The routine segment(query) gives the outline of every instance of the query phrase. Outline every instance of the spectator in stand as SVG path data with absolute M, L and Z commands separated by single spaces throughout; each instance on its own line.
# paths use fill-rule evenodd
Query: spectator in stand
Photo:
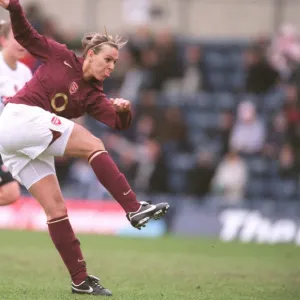
M 240 153 L 245 154 L 254 154 L 259 153 L 262 149 L 264 145 L 265 139 L 265 129 L 264 125 L 261 120 L 258 119 L 255 106 L 252 102 L 245 101 L 239 104 L 238 111 L 237 120 L 233 128 L 232 133 L 230 140 L 230 145 L 233 150 Z
M 160 147 L 156 153 L 156 161 L 155 166 L 151 175 L 149 179 L 149 184 L 147 193 L 170 193 L 168 182 L 168 176 L 169 178 L 168 170 L 166 162 L 166 155 L 169 155 L 164 152 L 163 151 L 161 147 Z
M 160 79 L 158 71 L 157 73 L 158 60 L 158 56 L 155 50 L 150 48 L 142 51 L 140 57 L 141 63 L 137 62 L 137 60 L 132 59 L 132 64 L 124 75 L 124 80 L 122 84 L 120 89 L 120 93 L 131 99 L 137 100 L 139 93 L 142 89 L 159 89 L 155 82 L 155 81 Z
M 123 172 L 127 179 L 130 184 L 131 185 L 132 185 L 133 187 L 136 176 L 138 168 L 138 163 L 135 158 L 133 153 L 130 151 L 122 151 L 124 152 L 120 155 L 119 160 L 120 170 Z
M 284 110 L 287 122 L 287 136 L 289 144 L 293 147 L 296 159 L 298 165 L 300 162 L 300 96 L 300 89 L 294 85 L 290 84 L 286 86 L 286 97 L 285 101 Z
M 111 80 L 111 89 L 114 93 L 114 91 L 119 92 L 120 89 L 126 77 L 127 73 L 135 64 L 135 60 L 130 50 L 125 46 L 119 54 L 118 67 L 109 79 Z
M 162 121 L 157 129 L 156 137 L 159 142 L 164 145 L 174 145 L 175 148 L 180 151 L 188 151 L 189 147 L 187 135 L 187 129 L 186 124 L 182 116 L 180 109 L 177 107 L 168 107 L 165 112 L 163 116 Z
M 267 60 L 264 55 L 264 51 L 261 47 L 257 46 L 253 46 L 247 50 L 245 54 L 246 76 L 246 90 L 248 93 L 261 94 L 267 92 L 274 87 L 279 83 L 280 77 L 279 73 L 275 70 Z
M 154 119 L 154 120 L 156 124 L 162 121 L 162 112 L 159 106 L 157 106 L 157 92 L 154 90 L 143 90 L 140 95 L 140 99 L 136 106 L 135 115 L 135 121 L 139 120 L 141 116 L 147 115 Z
M 287 137 L 286 136 L 287 123 L 286 122 L 285 116 L 282 112 L 278 112 L 275 116 L 272 121 L 271 127 L 268 131 L 267 139 L 266 143 L 264 147 L 264 155 L 272 159 L 278 159 L 280 150 L 286 141 Z
M 279 163 L 280 167 L 279 172 L 280 178 L 284 180 L 296 180 L 299 175 L 299 169 L 297 168 L 295 156 L 292 148 L 290 145 L 286 144 L 287 145 L 284 145 L 280 152 L 279 159 Z
M 139 192 L 149 192 L 150 188 L 150 184 L 152 176 L 156 168 L 160 156 L 161 146 L 154 140 L 150 139 L 141 144 L 137 144 L 137 155 L 139 158 L 139 164 L 136 176 L 134 185 Z M 150 191 L 153 192 L 155 191 Z
M 289 83 L 293 84 L 297 86 L 300 86 L 300 63 L 294 64 L 293 63 L 292 69 L 292 73 L 289 79 Z
M 154 48 L 157 53 L 159 62 L 156 69 L 156 74 L 160 76 L 155 78 L 155 87 L 159 90 L 163 89 L 168 85 L 168 81 L 177 80 L 182 78 L 182 68 L 177 50 L 177 47 L 175 39 L 171 32 L 167 30 L 162 30 L 155 35 L 155 44 Z
M 248 171 L 246 163 L 243 160 L 235 151 L 231 151 L 226 155 L 217 168 L 216 173 L 213 179 L 212 190 L 217 194 L 222 195 L 228 204 L 235 204 L 242 201 L 244 199 L 245 189 L 248 177 Z
M 143 143 L 149 139 L 150 139 L 154 138 L 155 134 L 155 120 L 150 116 L 146 114 L 145 114 L 141 116 L 140 116 L 137 122 L 135 130 L 135 134 L 134 141 L 137 143 Z
M 182 71 L 175 41 L 171 33 L 166 30 L 160 32 L 152 38 L 148 29 L 141 27 L 138 31 L 138 35 L 133 40 L 129 42 L 129 50 L 133 59 L 133 63 L 125 75 L 124 81 L 121 87 L 121 92 L 123 96 L 132 99 L 137 99 L 139 93 L 141 89 L 147 89 L 162 90 L 167 84 L 168 80 L 179 79 L 182 75 Z
M 183 74 L 182 82 L 179 86 L 183 94 L 194 94 L 200 91 L 203 87 L 203 75 L 202 50 L 200 46 L 192 45 L 188 45 L 185 50 L 185 64 Z
M 286 85 L 285 89 L 285 93 L 286 97 L 285 100 L 284 109 L 287 121 L 288 127 L 288 135 L 291 140 L 293 140 L 297 138 L 297 128 L 300 121 L 300 108 L 299 89 L 294 85 Z
M 133 187 L 139 192 L 154 192 L 154 188 L 150 190 L 150 184 L 152 187 L 157 186 L 155 178 L 153 178 L 153 174 L 157 173 L 157 168 L 160 168 L 160 170 L 165 170 L 161 167 L 164 165 L 160 151 L 162 150 L 159 145 L 155 140 L 149 139 L 146 140 L 142 143 L 134 143 L 124 138 L 115 135 L 111 135 L 105 139 L 108 147 L 112 151 L 119 156 L 120 163 L 124 165 L 120 169 L 126 169 L 127 167 L 127 172 L 133 176 L 129 179 L 133 182 Z M 167 177 L 165 173 L 160 174 L 160 178 Z M 127 156 L 129 152 L 132 156 Z
M 125 138 L 114 135 L 108 135 L 105 139 L 108 148 L 120 157 L 120 163 L 124 165 L 120 169 L 125 168 L 130 175 L 132 175 L 131 180 L 135 189 L 139 192 L 165 192 L 167 189 L 166 177 L 167 179 L 164 155 L 158 142 L 154 138 L 154 129 L 155 123 L 153 118 L 152 118 L 146 114 L 139 118 L 136 127 L 133 140 L 129 140 Z M 161 181 L 158 183 L 159 177 Z
M 137 27 L 135 31 L 131 34 L 128 40 L 128 46 L 127 44 L 128 49 L 133 57 L 134 61 L 139 65 L 143 64 L 142 63 L 142 54 L 145 50 L 150 49 L 153 47 L 154 43 L 154 39 L 151 32 L 149 27 L 141 25 Z
M 164 76 L 160 71 L 160 62 L 159 55 L 157 51 L 153 46 L 152 48 L 146 49 L 141 53 L 141 67 L 143 68 L 144 72 L 144 80 L 142 84 L 142 88 L 145 89 L 149 89 L 160 90 L 161 88 L 161 81 L 164 80 Z
M 291 78 L 293 65 L 300 63 L 300 43 L 299 34 L 295 26 L 291 24 L 283 24 L 280 28 L 278 33 L 275 35 L 268 53 L 270 61 L 274 67 L 281 75 L 282 79 L 287 79 Z
M 219 138 L 221 142 L 221 153 L 220 153 L 222 157 L 229 152 L 229 146 L 230 138 L 233 126 L 234 117 L 232 112 L 230 111 L 224 111 L 221 115 L 220 122 L 220 126 L 218 130 L 217 135 Z
M 148 113 L 147 109 L 145 114 L 138 117 L 135 135 L 135 141 L 138 152 L 139 159 L 134 184 L 139 191 L 151 193 L 167 192 L 167 170 L 165 161 L 165 157 L 160 145 L 156 140 L 156 133 L 158 126 L 157 122 L 152 116 L 147 114 Z
M 196 165 L 188 173 L 188 184 L 187 188 L 188 190 L 188 194 L 193 196 L 202 197 L 206 196 L 210 191 L 211 182 L 214 175 L 215 169 L 215 164 L 213 154 L 210 152 L 203 151 L 198 153 L 197 158 Z

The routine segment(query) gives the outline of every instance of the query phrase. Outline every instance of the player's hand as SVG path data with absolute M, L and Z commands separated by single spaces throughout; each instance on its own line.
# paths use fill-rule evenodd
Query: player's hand
M 117 112 L 129 112 L 131 109 L 131 105 L 130 101 L 126 100 L 122 98 L 117 98 L 115 99 L 111 99 L 113 103 L 113 106 Z
M 8 7 L 10 0 L 0 0 L 0 6 L 6 9 Z

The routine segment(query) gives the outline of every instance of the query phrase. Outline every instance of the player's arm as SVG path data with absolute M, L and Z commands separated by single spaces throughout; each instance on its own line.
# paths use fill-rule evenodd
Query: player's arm
M 107 125 L 112 128 L 120 130 L 124 130 L 130 127 L 132 119 L 131 106 L 129 101 L 120 98 L 114 99 L 107 99 L 104 93 L 102 93 L 96 97 L 88 102 L 86 108 L 86 112 L 97 120 Z
M 64 46 L 39 34 L 31 25 L 25 16 L 23 9 L 18 0 L 0 0 L 0 5 L 8 10 L 10 14 L 11 23 L 14 36 L 18 43 L 24 47 L 27 51 L 35 57 L 43 61 L 47 61 L 55 52 L 55 50 L 58 50 Z

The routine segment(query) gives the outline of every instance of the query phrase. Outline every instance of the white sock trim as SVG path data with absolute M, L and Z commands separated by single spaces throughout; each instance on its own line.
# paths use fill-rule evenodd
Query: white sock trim
M 86 281 L 81 282 L 81 283 L 77 285 L 73 282 L 72 283 L 73 285 L 77 287 L 84 283 Z
M 134 212 L 132 212 L 130 213 L 135 213 L 139 212 L 142 206 L 142 204 L 140 204 L 140 206 L 138 210 Z
M 92 155 L 92 156 L 88 161 L 90 165 L 92 161 L 96 156 L 97 156 L 103 153 L 109 153 L 105 150 L 100 150 L 98 151 Z
M 47 221 L 47 224 L 52 224 L 64 221 L 65 220 L 69 219 L 69 217 L 66 217 L 58 220 L 52 221 Z

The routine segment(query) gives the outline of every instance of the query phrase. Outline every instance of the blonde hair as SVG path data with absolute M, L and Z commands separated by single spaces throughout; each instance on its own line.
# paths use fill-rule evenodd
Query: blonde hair
M 82 40 L 83 54 L 84 58 L 86 56 L 89 50 L 93 50 L 95 54 L 98 54 L 101 50 L 102 46 L 106 44 L 117 49 L 118 50 L 122 48 L 127 42 L 128 41 L 123 41 L 121 37 L 117 35 L 118 36 L 114 36 L 108 35 L 105 27 L 105 34 L 103 34 L 95 32 L 85 34 Z

